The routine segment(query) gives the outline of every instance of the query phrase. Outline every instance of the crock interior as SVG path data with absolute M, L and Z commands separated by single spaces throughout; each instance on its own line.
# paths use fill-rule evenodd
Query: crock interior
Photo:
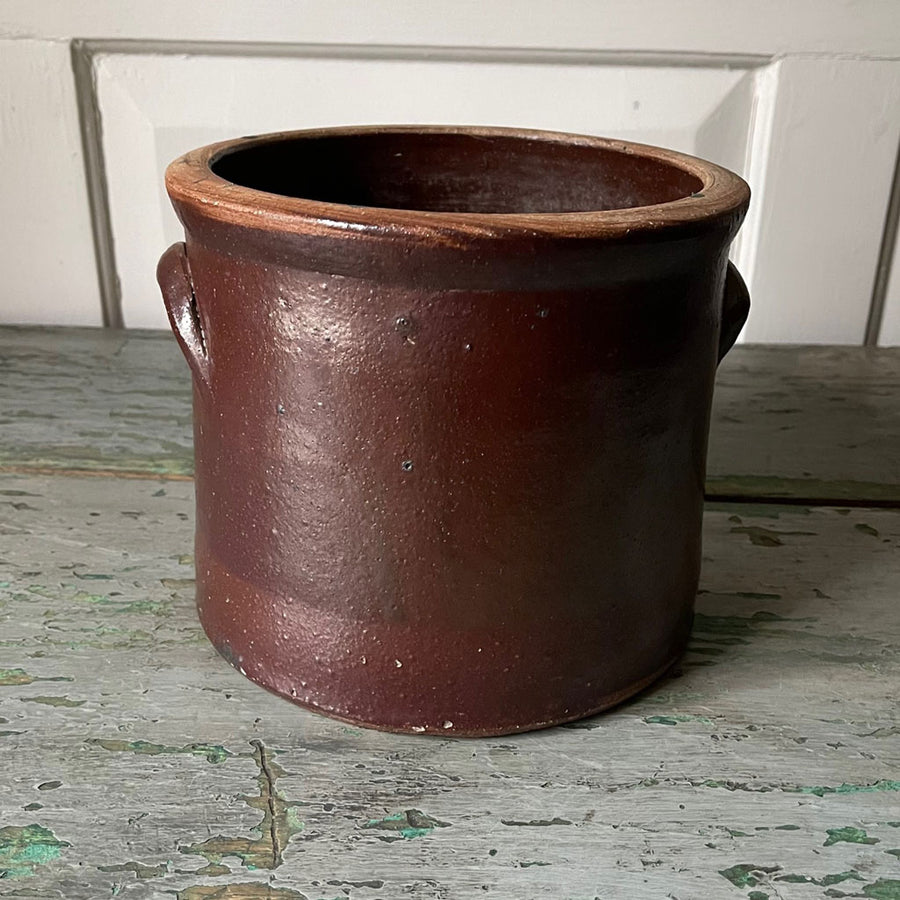
M 496 214 L 559 213 L 623 209 L 670 202 L 701 191 L 702 180 L 672 164 L 621 151 L 510 135 L 475 136 L 468 133 L 383 132 L 280 138 L 228 152 L 211 162 L 212 172 L 237 185 L 284 196 L 358 206 L 441 212 Z

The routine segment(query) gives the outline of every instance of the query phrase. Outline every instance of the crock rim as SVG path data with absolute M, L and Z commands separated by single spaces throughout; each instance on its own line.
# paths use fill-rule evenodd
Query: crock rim
M 749 202 L 750 188 L 740 176 L 717 164 L 681 152 L 642 143 L 559 131 L 498 127 L 446 125 L 365 125 L 283 131 L 224 140 L 195 149 L 174 160 L 166 169 L 166 189 L 176 208 L 185 205 L 204 218 L 234 225 L 298 235 L 357 234 L 362 236 L 413 237 L 438 244 L 459 245 L 483 239 L 516 237 L 560 239 L 611 238 L 708 225 L 721 218 L 743 212 Z M 514 213 L 446 212 L 352 205 L 275 194 L 227 181 L 212 170 L 215 163 L 226 155 L 268 143 L 319 137 L 367 135 L 375 133 L 456 134 L 478 137 L 499 137 L 583 146 L 642 157 L 673 166 L 699 179 L 703 187 L 689 196 L 662 203 L 617 209 L 570 212 Z

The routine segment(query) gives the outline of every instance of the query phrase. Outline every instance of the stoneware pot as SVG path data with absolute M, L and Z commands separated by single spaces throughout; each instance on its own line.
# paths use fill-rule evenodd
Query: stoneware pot
M 726 252 L 748 208 L 749 188 L 739 177 L 711 163 L 664 149 L 592 137 L 498 128 L 388 127 L 315 130 L 244 138 L 197 149 L 171 164 L 165 182 L 187 238 L 164 253 L 157 272 L 169 317 L 194 376 L 197 601 L 203 626 L 216 649 L 250 679 L 302 706 L 347 721 L 394 731 L 448 735 L 500 735 L 578 719 L 618 703 L 658 679 L 686 648 L 698 580 L 706 445 L 715 368 L 742 328 L 750 302 Z

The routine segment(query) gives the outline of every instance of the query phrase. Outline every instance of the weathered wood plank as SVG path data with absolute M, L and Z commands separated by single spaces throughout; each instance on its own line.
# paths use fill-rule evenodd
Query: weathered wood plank
M 790 498 L 898 503 L 900 496 L 900 348 L 741 346 L 734 348 L 719 367 L 709 448 L 707 492 L 714 496 Z
M 738 346 L 728 355 L 719 372 L 710 442 L 708 490 L 712 496 L 792 498 L 900 504 L 900 350 L 855 348 Z M 172 338 L 164 332 L 0 328 L 0 469 L 24 471 L 59 470 L 186 476 L 192 473 L 190 387 L 188 371 Z
M 173 338 L 164 332 L 127 332 L 98 329 L 56 329 L 0 328 L 0 468 L 34 470 L 45 469 L 189 476 L 193 471 L 189 371 Z
M 817 898 L 823 895 L 894 898 L 900 888 L 900 728 L 896 705 L 900 635 L 900 512 L 730 504 L 709 507 L 705 524 L 705 559 L 694 641 L 678 673 L 614 712 L 580 724 L 522 736 L 473 741 L 388 735 L 350 727 L 304 712 L 252 685 L 215 655 L 199 629 L 192 607 L 192 489 L 187 482 L 9 475 L 0 478 L 0 795 L 0 897 L 127 898 L 322 900 L 326 898 L 629 898 Z

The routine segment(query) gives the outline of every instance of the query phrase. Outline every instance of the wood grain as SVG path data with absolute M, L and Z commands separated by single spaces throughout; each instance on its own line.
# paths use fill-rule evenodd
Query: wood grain
M 729 504 L 710 507 L 706 515 L 704 567 L 693 644 L 677 671 L 636 700 L 608 714 L 571 726 L 510 738 L 474 741 L 395 736 L 353 728 L 304 712 L 252 685 L 214 654 L 198 626 L 192 604 L 192 484 L 181 481 L 6 474 L 0 478 L 0 805 L 0 897 L 229 898 L 471 898 L 744 898 L 897 897 L 900 838 L 900 752 L 896 714 L 900 612 L 895 601 L 900 569 L 900 512 Z
M 733 348 L 720 367 L 715 394 L 706 490 L 711 497 L 795 499 L 819 502 L 894 504 L 900 502 L 900 410 L 900 350 L 835 347 L 777 347 L 744 345 Z M 163 332 L 1 328 L 0 341 L 0 468 L 18 471 L 68 471 L 185 478 L 193 472 L 189 372 L 172 336 Z

